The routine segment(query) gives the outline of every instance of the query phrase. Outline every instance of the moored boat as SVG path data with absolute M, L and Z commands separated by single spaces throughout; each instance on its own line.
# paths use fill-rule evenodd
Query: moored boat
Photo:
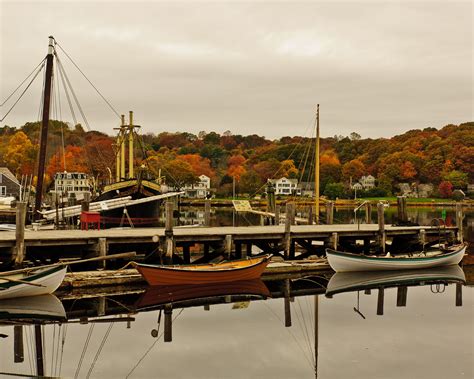
M 135 267 L 150 285 L 170 285 L 193 284 L 202 284 L 238 281 L 256 279 L 260 278 L 268 263 L 272 255 L 265 255 L 265 256 L 247 259 L 235 260 L 212 264 L 170 265 L 153 265 L 149 264 L 135 263 Z
M 467 244 L 461 244 L 455 245 L 447 249 L 439 249 L 407 255 L 387 256 L 363 255 L 337 251 L 330 249 L 326 249 L 326 252 L 329 264 L 334 271 L 339 272 L 364 271 L 395 270 L 418 269 L 459 264 L 464 256 Z
M 33 296 L 49 294 L 53 293 L 61 284 L 66 274 L 67 266 L 61 265 L 51 267 L 45 267 L 33 268 L 30 270 L 22 270 L 22 272 L 10 272 L 0 273 L 0 300 L 12 298 L 16 298 L 28 296 Z

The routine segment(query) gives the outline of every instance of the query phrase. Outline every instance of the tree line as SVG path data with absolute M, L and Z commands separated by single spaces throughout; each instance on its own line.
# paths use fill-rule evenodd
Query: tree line
M 320 192 L 332 198 L 351 196 L 349 182 L 354 183 L 364 175 L 372 174 L 376 179 L 376 187 L 368 195 L 387 196 L 399 193 L 399 183 L 432 183 L 435 188 L 435 196 L 449 197 L 454 189 L 464 189 L 474 180 L 474 121 L 457 125 L 447 125 L 439 129 L 433 128 L 417 129 L 389 138 L 363 138 L 355 132 L 347 136 L 337 135 L 320 140 Z M 255 134 L 244 136 L 227 131 L 222 134 L 204 131 L 197 134 L 182 132 L 150 133 L 140 136 L 141 140 L 137 147 L 135 167 L 146 167 L 147 176 L 160 177 L 169 185 L 179 187 L 196 182 L 199 175 L 204 174 L 211 178 L 212 187 L 217 196 L 230 196 L 235 185 L 238 193 L 251 196 L 264 191 L 267 179 L 284 177 L 297 179 L 301 182 L 312 182 L 314 178 L 314 138 L 285 136 L 274 141 Z M 55 173 L 63 170 L 86 172 L 98 183 L 107 183 L 115 170 L 116 138 L 97 131 L 85 131 L 81 125 L 71 125 L 51 119 L 49 129 L 46 177 L 46 182 L 51 183 Z M 19 127 L 4 126 L 0 128 L 0 156 L 4 166 L 8 167 L 17 177 L 34 174 L 38 148 L 40 122 L 29 122 Z

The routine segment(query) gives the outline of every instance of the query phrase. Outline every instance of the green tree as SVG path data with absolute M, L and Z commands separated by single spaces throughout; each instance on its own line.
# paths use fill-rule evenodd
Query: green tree
M 345 193 L 345 188 L 343 183 L 328 183 L 325 188 L 324 191 L 324 195 L 328 197 L 330 199 L 335 200 L 333 199 L 344 197 Z

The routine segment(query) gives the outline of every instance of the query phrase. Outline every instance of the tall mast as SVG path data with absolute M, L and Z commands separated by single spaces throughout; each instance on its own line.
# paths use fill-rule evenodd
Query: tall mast
M 35 206 L 34 219 L 38 219 L 39 215 L 38 211 L 40 210 L 41 206 L 43 187 L 45 167 L 46 153 L 48 130 L 50 106 L 51 89 L 53 68 L 54 37 L 49 36 L 49 40 L 48 53 L 46 59 L 46 65 L 43 100 L 42 122 L 40 136 L 40 145 L 38 159 L 37 184 L 36 189 Z
M 316 224 L 319 224 L 319 206 L 320 190 L 319 186 L 320 166 L 320 141 L 319 118 L 319 104 L 317 104 L 316 123 L 316 134 L 315 157 L 315 204 Z
M 134 176 L 134 145 L 133 141 L 134 135 L 133 114 L 133 111 L 129 111 L 129 175 L 128 175 L 131 180 Z

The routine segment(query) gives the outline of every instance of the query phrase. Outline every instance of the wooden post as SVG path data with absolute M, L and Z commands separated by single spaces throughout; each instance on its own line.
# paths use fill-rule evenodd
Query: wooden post
M 183 259 L 186 264 L 190 264 L 191 259 L 190 254 L 190 246 L 188 244 L 184 244 L 183 247 Z
M 21 325 L 15 325 L 14 328 L 14 361 L 15 363 L 19 363 L 24 362 L 24 357 L 23 336 L 23 326 Z
M 312 225 L 313 223 L 313 207 L 311 204 L 308 208 L 308 225 Z
M 15 266 L 20 266 L 23 262 L 25 255 L 26 250 L 25 245 L 24 239 L 25 231 L 26 207 L 27 202 L 17 202 L 16 217 L 16 231 L 15 235 L 16 239 L 16 244 L 14 250 Z
M 426 243 L 426 233 L 425 229 L 421 229 L 419 233 L 419 240 L 423 248 L 423 251 Z
M 455 305 L 458 306 L 462 306 L 462 283 L 456 283 L 456 296 Z
M 404 196 L 398 196 L 397 199 L 398 214 L 398 218 L 399 222 L 407 222 L 408 219 L 407 214 L 406 201 L 406 197 Z
M 231 258 L 232 248 L 232 235 L 226 235 L 225 238 L 225 252 L 229 260 Z
M 326 224 L 330 225 L 333 224 L 334 210 L 334 203 L 333 201 L 330 201 L 326 202 Z
M 164 342 L 172 342 L 172 305 L 170 304 L 166 304 L 164 310 L 165 319 L 164 320 L 165 323 L 164 328 Z
M 284 244 L 285 242 L 285 248 L 284 257 L 285 259 L 289 259 L 290 255 L 291 245 L 291 228 L 294 208 L 294 204 L 292 203 L 287 203 L 286 205 L 285 222 L 285 239 Z
M 377 315 L 383 315 L 384 310 L 384 288 L 382 287 L 380 287 L 378 292 L 377 303 Z
M 285 327 L 291 327 L 292 323 L 291 318 L 290 297 L 290 279 L 285 279 L 283 287 L 284 303 L 285 323 Z
M 104 316 L 106 313 L 106 297 L 102 296 L 101 295 L 98 299 L 97 308 L 97 316 Z
M 236 242 L 234 243 L 235 247 L 235 254 L 237 259 L 241 259 L 242 257 L 242 243 L 240 242 Z
M 332 238 L 333 248 L 335 250 L 337 250 L 338 246 L 338 234 L 337 232 L 333 232 L 332 234 Z
M 98 241 L 98 256 L 100 257 L 104 257 L 107 255 L 108 247 L 106 238 L 99 238 Z M 103 261 L 99 261 L 98 264 L 99 269 L 105 269 L 106 267 L 106 260 L 101 260 Z
M 165 243 L 164 245 L 165 255 L 168 261 L 172 261 L 172 257 L 174 250 L 173 226 L 173 215 L 174 203 L 168 200 L 165 204 Z
M 371 224 L 372 222 L 371 214 L 372 210 L 372 204 L 369 202 L 367 202 L 365 206 L 365 212 L 366 220 L 366 224 Z
M 211 204 L 210 200 L 205 200 L 205 207 L 204 222 L 205 226 L 209 227 L 210 225 L 210 218 Z
M 457 201 L 456 206 L 456 225 L 458 229 L 457 234 L 457 238 L 460 243 L 463 243 L 463 212 L 462 203 Z
M 280 223 L 280 205 L 275 205 L 275 225 L 279 225 Z
M 380 246 L 383 253 L 384 252 L 385 254 L 386 248 L 386 243 L 385 228 L 384 211 L 384 207 L 383 203 L 379 202 L 377 205 L 378 223 L 379 243 Z
M 252 243 L 250 242 L 248 242 L 246 246 L 246 250 L 244 255 L 243 258 L 251 257 L 252 255 Z

